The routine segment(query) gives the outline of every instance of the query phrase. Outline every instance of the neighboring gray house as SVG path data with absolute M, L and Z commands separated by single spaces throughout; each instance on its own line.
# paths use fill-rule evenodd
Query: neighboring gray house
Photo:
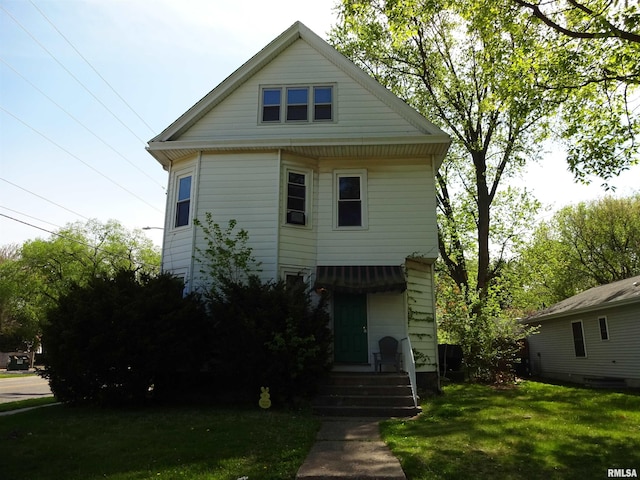
M 163 270 L 182 276 L 190 290 L 203 283 L 196 254 L 205 245 L 202 230 L 194 226 L 194 220 L 211 211 L 214 221 L 224 226 L 232 218 L 247 232 L 264 280 L 300 278 L 331 293 L 332 328 L 334 335 L 334 370 L 366 372 L 374 371 L 373 356 L 382 337 L 393 336 L 400 341 L 406 371 L 413 370 L 412 350 L 420 354 L 412 380 L 437 381 L 437 343 L 434 294 L 434 263 L 438 255 L 435 176 L 451 143 L 448 136 L 298 21 L 285 31 L 147 144 L 149 152 L 169 173 L 169 179 L 162 259 Z
M 528 337 L 532 374 L 544 377 L 573 382 L 591 384 L 608 383 L 640 388 L 640 275 L 606 285 L 592 288 L 523 319 L 522 323 L 540 326 L 539 333 Z

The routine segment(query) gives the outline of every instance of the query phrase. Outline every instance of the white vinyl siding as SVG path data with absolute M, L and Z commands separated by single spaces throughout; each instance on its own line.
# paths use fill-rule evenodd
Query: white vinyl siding
M 418 365 L 417 372 L 433 372 L 437 370 L 438 355 L 437 350 L 437 331 L 435 315 L 432 266 L 407 259 L 406 267 L 407 271 L 407 297 L 408 319 L 408 332 L 414 351 L 418 352 L 415 359 Z
M 189 225 L 175 228 L 176 208 L 178 197 L 179 179 L 188 176 L 192 177 L 190 209 L 192 210 L 194 203 L 193 198 L 197 193 L 196 187 L 197 177 L 197 155 L 175 164 L 169 173 L 169 190 L 167 194 L 167 204 L 163 245 L 162 266 L 164 272 L 178 272 L 182 275 L 190 270 L 192 255 L 192 235 L 193 229 L 191 211 Z
M 414 253 L 433 258 L 437 257 L 437 235 L 435 195 L 433 174 L 430 164 L 398 160 L 384 162 L 341 161 L 321 161 L 319 175 L 318 222 L 318 263 L 322 265 L 402 265 L 406 257 Z M 367 217 L 368 223 L 366 228 L 334 228 L 335 210 L 335 199 L 332 195 L 335 171 L 350 168 L 359 169 L 366 165 Z
M 299 39 L 261 70 L 259 74 L 251 78 L 209 112 L 192 127 L 180 136 L 179 140 L 213 140 L 218 139 L 231 140 L 303 137 L 307 138 L 374 137 L 396 135 L 414 135 L 422 133 L 389 107 L 304 41 Z M 333 121 L 311 122 L 284 122 L 285 110 L 281 111 L 280 119 L 283 123 L 264 124 L 260 120 L 262 113 L 261 85 L 333 85 L 334 106 Z M 309 91 L 311 102 L 314 92 Z M 282 91 L 283 101 L 286 93 Z
M 264 280 L 277 278 L 277 251 L 278 209 L 277 191 L 279 167 L 279 160 L 277 152 L 262 153 L 202 154 L 198 191 L 197 218 L 204 220 L 206 211 L 212 213 L 214 222 L 218 223 L 223 229 L 227 227 L 229 220 L 235 219 L 237 223 L 236 230 L 246 229 L 249 237 L 248 245 L 253 249 L 253 254 L 257 261 L 262 263 L 260 275 Z M 196 227 L 196 247 L 202 249 L 206 248 L 203 232 Z M 193 270 L 197 272 L 202 268 L 197 261 Z
M 640 304 L 611 308 L 605 311 L 544 321 L 541 325 L 540 332 L 528 338 L 529 342 L 532 367 L 535 373 L 570 381 L 582 382 L 584 376 L 623 378 L 630 379 L 640 382 L 640 355 L 638 351 L 638 340 L 640 336 Z M 575 357 L 571 322 L 582 319 L 584 337 L 588 357 Z M 599 319 L 606 314 L 610 340 L 601 341 Z
M 378 340 L 386 336 L 390 336 L 395 338 L 399 343 L 399 350 L 402 346 L 401 339 L 407 336 L 406 317 L 404 295 L 399 293 L 371 294 L 367 296 L 368 322 L 367 329 L 368 333 L 369 355 L 369 361 L 373 366 L 373 353 L 379 352 Z
M 316 262 L 317 236 L 316 219 L 318 191 L 318 177 L 315 172 L 316 161 L 292 155 L 284 154 L 281 168 L 280 191 L 280 202 L 281 218 L 279 236 L 279 261 L 281 266 L 293 267 L 297 269 L 303 268 L 311 272 L 315 271 Z M 305 225 L 293 225 L 287 223 L 287 176 L 288 172 L 300 172 L 306 175 L 307 185 L 306 220 Z

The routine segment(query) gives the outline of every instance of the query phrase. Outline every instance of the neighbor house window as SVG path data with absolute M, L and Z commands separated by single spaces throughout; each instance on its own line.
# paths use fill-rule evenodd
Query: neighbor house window
M 192 175 L 183 176 L 178 179 L 177 186 L 177 200 L 176 204 L 175 227 L 185 226 L 189 224 L 190 213 L 191 193 Z
M 261 92 L 261 104 L 260 123 L 267 123 L 300 122 L 329 122 L 334 120 L 334 87 L 330 85 L 294 85 L 288 86 L 262 87 Z
M 586 353 L 585 344 L 582 321 L 572 322 L 572 329 L 574 346 L 575 356 L 578 357 L 586 357 Z
M 286 212 L 286 223 L 296 225 L 306 225 L 307 196 L 307 174 L 294 171 L 287 171 L 287 189 Z
M 336 227 L 366 227 L 366 174 L 363 172 L 355 173 L 336 173 L 336 211 Z
M 599 327 L 601 340 L 609 340 L 608 326 L 606 317 L 599 317 L 598 321 L 599 323 Z

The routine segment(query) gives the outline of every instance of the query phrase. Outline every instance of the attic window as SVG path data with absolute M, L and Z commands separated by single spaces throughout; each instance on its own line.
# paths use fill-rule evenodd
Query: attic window
M 332 114 L 332 87 L 314 87 L 314 121 L 331 120 L 333 119 Z
M 308 121 L 308 88 L 287 88 L 287 110 L 286 121 Z
M 260 123 L 297 123 L 320 122 L 330 122 L 334 120 L 334 87 L 330 85 L 293 85 L 289 86 L 261 87 Z
M 262 122 L 280 122 L 281 89 L 264 89 L 262 97 L 263 101 L 262 114 Z

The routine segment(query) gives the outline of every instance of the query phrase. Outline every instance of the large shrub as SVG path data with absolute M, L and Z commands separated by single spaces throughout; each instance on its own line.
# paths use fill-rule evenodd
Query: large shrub
M 329 318 L 323 298 L 313 298 L 308 286 L 303 283 L 288 284 L 283 281 L 261 281 L 256 272 L 260 272 L 260 264 L 253 256 L 247 231 L 243 229 L 236 230 L 237 222 L 231 219 L 225 228 L 214 222 L 212 213 L 207 212 L 203 221 L 194 221 L 204 233 L 207 248 L 197 250 L 202 284 L 207 286 L 202 292 L 207 301 L 214 331 L 210 365 L 219 384 L 235 397 L 251 400 L 256 398 L 262 386 L 269 387 L 274 403 L 291 405 L 312 394 L 321 377 L 329 370 L 331 338 Z
M 202 353 L 207 342 L 208 326 L 203 306 L 193 297 L 183 297 L 183 282 L 166 274 L 155 277 L 145 276 L 139 279 L 133 271 L 119 271 L 114 278 L 94 278 L 85 286 L 76 286 L 60 298 L 56 305 L 49 313 L 43 336 L 45 351 L 45 373 L 57 398 L 64 402 L 131 403 L 145 401 L 160 374 L 185 367 L 198 369 L 202 361 Z
M 439 342 L 457 344 L 461 346 L 463 353 L 463 363 L 470 380 L 486 383 L 501 383 L 514 381 L 516 373 L 516 366 L 520 359 L 522 340 L 528 336 L 537 332 L 535 328 L 520 324 L 503 306 L 503 298 L 506 293 L 497 286 L 490 288 L 486 300 L 480 300 L 477 294 L 472 292 L 465 294 L 446 279 L 440 278 L 438 289 L 438 326 Z
M 292 405 L 314 393 L 316 385 L 329 369 L 331 337 L 328 314 L 322 299 L 314 304 L 310 293 L 305 284 L 287 285 L 284 281 L 274 282 L 261 282 L 257 276 L 249 276 L 246 282 L 229 282 L 218 286 L 219 292 L 210 302 L 210 312 L 215 322 L 212 354 L 216 355 L 212 364 L 219 382 L 241 398 L 250 400 L 257 396 L 262 386 L 269 387 L 272 399 L 278 404 Z

